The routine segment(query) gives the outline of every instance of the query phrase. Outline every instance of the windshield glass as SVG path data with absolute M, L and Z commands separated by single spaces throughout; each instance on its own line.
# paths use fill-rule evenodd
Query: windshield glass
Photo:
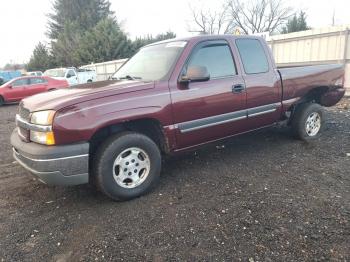
M 177 41 L 175 42 L 171 42 L 160 44 L 158 44 L 142 48 L 140 51 L 129 60 L 113 75 L 112 79 L 128 79 L 126 80 L 141 79 L 147 81 L 152 81 L 159 80 L 163 78 L 167 75 L 171 68 L 174 63 L 186 44 L 186 41 Z
M 46 76 L 53 77 L 65 77 L 65 74 L 66 70 L 62 69 L 51 69 L 44 72 L 45 77 Z

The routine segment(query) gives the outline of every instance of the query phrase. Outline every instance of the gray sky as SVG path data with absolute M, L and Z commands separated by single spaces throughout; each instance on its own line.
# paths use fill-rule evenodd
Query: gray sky
M 33 49 L 38 42 L 47 40 L 45 35 L 47 23 L 47 19 L 46 14 L 50 12 L 51 8 L 51 1 L 47 0 L 37 0 L 33 1 L 23 0 L 9 0 L 1 2 L 0 27 L 1 36 L 0 45 L 0 67 L 9 62 L 23 63 L 28 61 Z M 187 28 L 188 22 L 191 18 L 188 10 L 189 2 L 193 5 L 194 1 L 186 0 L 111 0 L 112 8 L 116 13 L 118 20 L 123 22 L 123 28 L 129 35 L 132 38 L 149 34 L 155 35 L 170 30 L 174 32 L 180 37 L 188 35 Z M 350 0 L 288 0 L 291 6 L 298 10 L 303 10 L 307 13 L 309 25 L 313 27 L 320 27 L 329 26 L 331 23 L 334 9 L 336 20 L 336 24 L 350 24 Z M 221 1 L 215 0 L 196 0 L 195 5 L 199 3 L 204 6 L 209 6 L 212 8 L 219 8 Z

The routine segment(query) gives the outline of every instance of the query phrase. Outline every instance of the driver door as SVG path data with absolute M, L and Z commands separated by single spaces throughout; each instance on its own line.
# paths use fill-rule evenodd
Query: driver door
M 190 82 L 185 87 L 182 83 L 178 82 L 176 87 L 171 87 L 171 95 L 173 102 L 173 112 L 175 127 L 177 127 L 176 137 L 177 141 L 178 149 L 190 147 L 232 135 L 243 131 L 246 120 L 246 96 L 243 77 L 238 73 L 234 60 L 234 57 L 229 43 L 223 40 L 201 42 L 192 49 L 189 60 L 184 64 L 182 75 L 186 75 L 187 68 L 194 66 L 199 66 L 206 67 L 210 75 L 210 80 L 203 82 Z
M 78 83 L 78 78 L 75 71 L 71 69 L 67 71 L 66 78 L 70 86 L 73 85 L 77 85 Z
M 11 101 L 17 101 L 21 100 L 27 96 L 26 93 L 26 88 L 28 87 L 29 83 L 29 79 L 27 78 L 24 78 L 16 80 L 11 84 L 11 87 L 8 92 L 8 100 Z

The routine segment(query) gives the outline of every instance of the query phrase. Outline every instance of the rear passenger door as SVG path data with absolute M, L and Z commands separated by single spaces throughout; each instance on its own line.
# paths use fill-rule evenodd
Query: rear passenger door
M 281 103 L 281 88 L 280 79 L 276 72 L 267 46 L 262 44 L 259 39 L 249 38 L 237 38 L 235 41 L 241 60 L 243 71 L 243 77 L 246 85 L 247 101 L 247 108 L 248 118 L 247 125 L 249 129 L 254 129 L 269 125 L 279 120 L 280 116 Z
M 29 96 L 37 94 L 43 92 L 45 92 L 47 88 L 48 84 L 47 80 L 43 79 L 45 78 L 38 77 L 34 77 L 29 79 L 30 82 L 28 83 L 30 84 L 27 89 L 28 89 L 28 94 Z
M 177 142 L 179 149 L 194 146 L 231 135 L 242 131 L 246 120 L 246 97 L 244 89 L 244 82 L 236 67 L 233 54 L 229 43 L 225 40 L 215 40 L 202 42 L 193 47 L 188 59 L 183 66 L 181 76 L 186 74 L 188 66 L 202 66 L 206 67 L 210 75 L 210 80 L 205 82 L 191 82 L 186 86 L 178 82 L 176 86 L 171 86 L 171 94 L 173 106 L 173 114 L 175 125 L 177 128 Z

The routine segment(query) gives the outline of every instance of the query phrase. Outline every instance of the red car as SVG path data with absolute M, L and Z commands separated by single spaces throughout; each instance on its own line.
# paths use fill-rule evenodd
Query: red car
M 45 76 L 27 76 L 25 77 L 20 77 L 12 80 L 4 84 L 0 88 L 0 106 L 6 103 L 16 102 L 22 100 L 23 98 L 31 96 L 40 93 L 68 87 L 69 85 L 66 80 L 58 80 Z

